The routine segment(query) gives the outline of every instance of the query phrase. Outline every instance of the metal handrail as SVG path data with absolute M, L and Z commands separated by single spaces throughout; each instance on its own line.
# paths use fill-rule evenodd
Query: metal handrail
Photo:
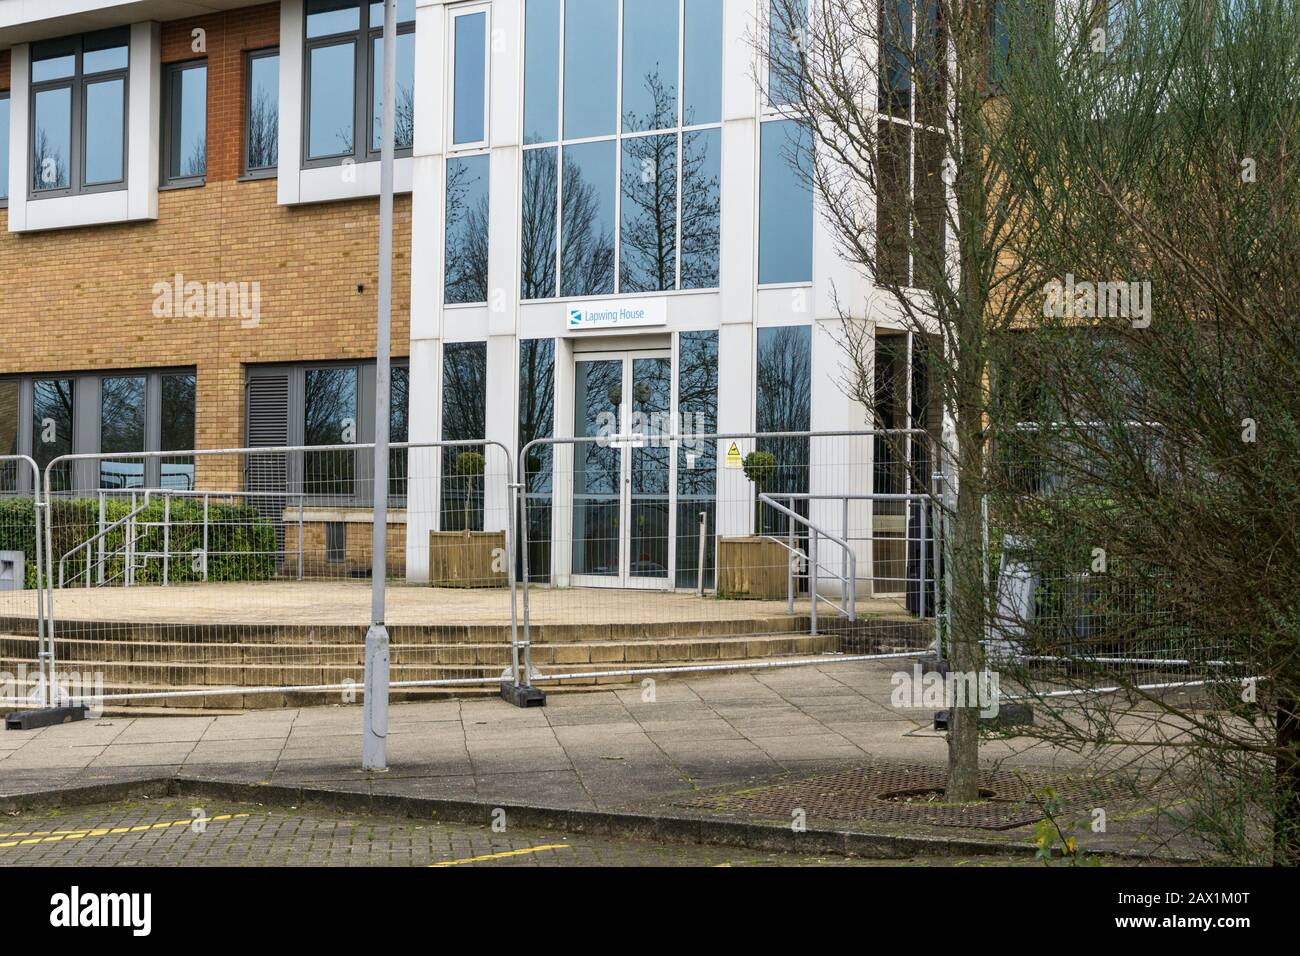
M 284 499 L 290 503 L 296 499 L 297 515 L 297 579 L 303 579 L 304 555 L 305 494 L 281 492 L 134 488 L 136 489 L 100 489 L 101 513 L 101 527 L 103 520 L 103 502 L 108 495 L 131 495 L 133 501 L 139 493 L 158 495 L 165 500 L 164 520 L 137 522 L 138 526 L 147 529 L 160 527 L 163 531 L 163 551 L 133 551 L 134 557 L 146 561 L 153 559 L 162 561 L 162 586 L 168 586 L 170 574 L 172 516 L 170 506 L 173 497 L 203 500 L 202 543 L 201 549 L 203 582 L 208 580 L 209 544 L 211 523 L 210 510 L 211 499 L 240 499 L 259 498 Z M 106 555 L 101 551 L 99 562 L 99 583 L 104 584 L 103 568 Z M 127 583 L 131 586 L 134 582 L 133 576 Z M 184 525 L 195 524 L 187 521 Z
M 59 580 L 59 588 L 64 587 L 65 580 L 64 573 L 64 564 L 67 559 L 84 548 L 87 552 L 86 587 L 91 587 L 90 569 L 91 561 L 90 547 L 100 541 L 105 540 L 107 535 L 122 525 L 132 522 L 134 518 L 145 510 L 151 502 L 152 490 L 145 490 L 143 503 L 121 518 L 101 530 L 91 537 L 71 549 L 60 557 L 58 566 Z
M 809 519 L 799 514 L 793 509 L 779 503 L 769 494 L 760 491 L 757 500 L 785 515 L 789 521 L 799 523 L 809 531 L 808 567 L 810 603 L 811 633 L 817 634 L 817 600 L 824 600 L 850 621 L 856 621 L 856 556 L 850 544 L 842 538 L 817 526 Z M 843 583 L 844 589 L 839 605 L 820 596 L 817 591 L 818 571 L 820 564 L 818 553 L 818 537 L 824 537 L 843 549 L 848 559 L 848 575 L 839 574 L 827 568 L 828 572 Z M 793 574 L 793 567 L 789 566 L 787 574 Z M 789 549 L 788 545 L 773 538 Z

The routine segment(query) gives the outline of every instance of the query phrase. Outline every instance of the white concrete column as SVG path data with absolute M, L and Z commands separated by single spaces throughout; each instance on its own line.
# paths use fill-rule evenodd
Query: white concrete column
M 569 586 L 572 567 L 572 548 L 573 510 L 572 506 L 574 457 L 572 444 L 560 443 L 555 446 L 553 487 L 551 563 L 553 582 L 560 587 Z M 573 409 L 575 398 L 574 345 L 571 339 L 557 337 L 555 351 L 555 410 L 554 433 L 556 438 L 572 438 L 574 433 Z
M 749 432 L 754 428 L 755 386 L 754 353 L 754 327 L 756 304 L 758 160 L 757 149 L 759 93 L 754 81 L 756 62 L 753 39 L 759 26 L 757 0 L 724 0 L 723 99 L 721 220 L 720 275 L 721 324 L 719 332 L 719 382 L 718 433 Z M 753 487 L 740 470 L 726 468 L 726 454 L 730 443 L 723 441 L 718 449 L 717 530 L 721 536 L 748 535 L 753 527 Z M 742 456 L 755 449 L 752 440 L 737 441 Z

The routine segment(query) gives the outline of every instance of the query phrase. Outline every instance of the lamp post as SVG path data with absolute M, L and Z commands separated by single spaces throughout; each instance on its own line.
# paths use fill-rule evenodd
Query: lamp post
M 381 151 L 376 368 L 372 564 L 372 599 L 371 622 L 365 639 L 362 768 L 373 771 L 386 769 L 386 741 L 388 729 L 389 681 L 389 637 L 385 624 L 385 603 L 389 458 L 392 272 L 392 247 L 394 188 L 396 53 L 396 0 L 384 0 Z

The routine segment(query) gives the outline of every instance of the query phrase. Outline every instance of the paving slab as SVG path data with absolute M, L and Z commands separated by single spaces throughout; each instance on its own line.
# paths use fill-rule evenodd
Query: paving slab
M 112 716 L 28 732 L 9 731 L 0 735 L 0 799 L 89 785 L 198 779 L 234 785 L 301 788 L 313 792 L 540 807 L 586 813 L 610 812 L 673 817 L 692 796 L 721 789 L 745 791 L 812 774 L 890 763 L 941 767 L 946 760 L 946 738 L 931 731 L 928 712 L 893 710 L 888 701 L 893 664 L 853 662 L 810 666 L 793 674 L 756 671 L 657 681 L 652 701 L 636 687 L 550 695 L 545 708 L 517 709 L 498 699 L 442 700 L 391 705 L 388 772 L 366 773 L 359 770 L 361 707 L 337 705 L 201 717 Z M 1019 738 L 985 741 L 982 757 L 1009 767 L 1071 769 L 1086 764 L 1084 758 Z M 697 807 L 689 812 L 703 820 L 714 812 Z

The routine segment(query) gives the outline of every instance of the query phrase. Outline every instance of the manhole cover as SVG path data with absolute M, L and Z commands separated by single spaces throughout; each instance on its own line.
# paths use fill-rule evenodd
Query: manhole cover
M 1096 806 L 1132 798 L 1132 793 L 1119 781 L 1087 776 L 1065 776 L 1040 770 L 981 770 L 980 788 L 985 799 L 971 804 L 950 804 L 942 799 L 947 776 L 945 768 L 916 765 L 877 765 L 815 775 L 799 780 L 723 793 L 702 794 L 676 802 L 680 806 L 786 820 L 798 809 L 810 818 L 927 824 L 1001 830 L 1035 823 L 1043 817 L 1037 794 L 1047 787 L 1053 788 L 1066 816 L 1076 817 Z

